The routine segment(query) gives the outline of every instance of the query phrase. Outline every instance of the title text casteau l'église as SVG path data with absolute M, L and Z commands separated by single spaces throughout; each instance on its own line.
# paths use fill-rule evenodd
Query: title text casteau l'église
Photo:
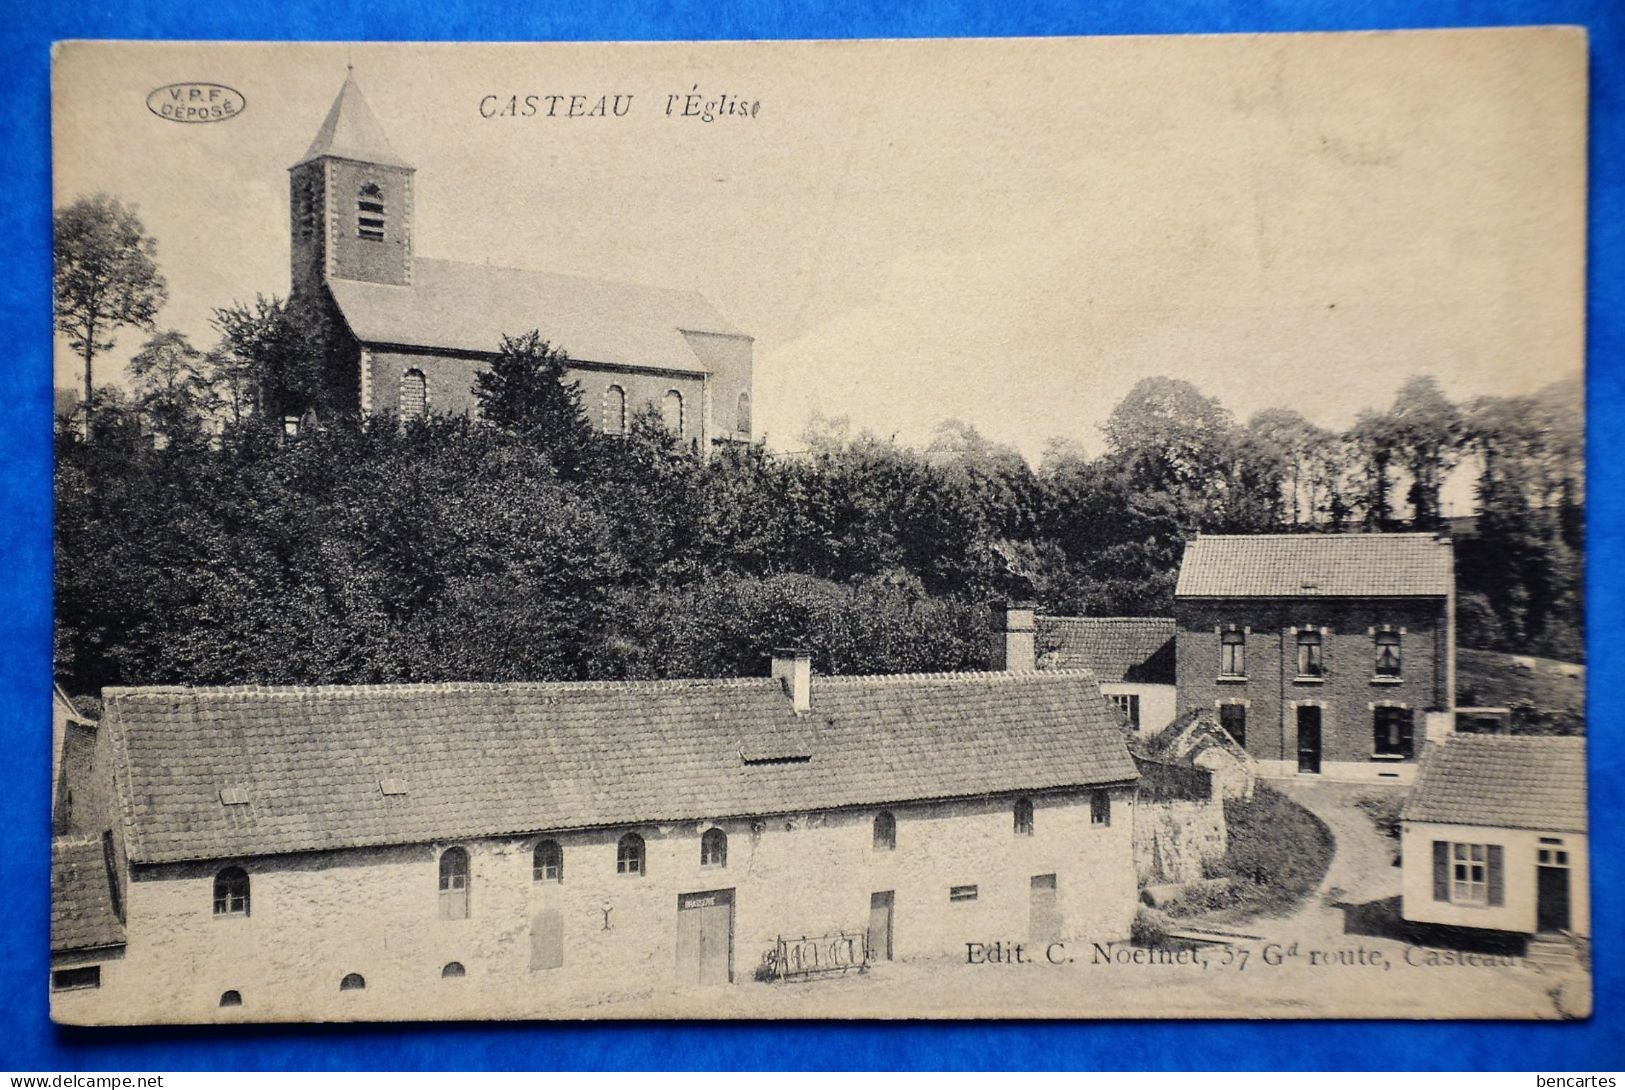
M 479 100 L 478 109 L 482 118 L 623 118 L 632 115 L 636 95 L 632 94 L 487 94 Z M 761 102 L 741 95 L 703 93 L 696 83 L 687 91 L 664 95 L 663 112 L 666 117 L 696 120 L 706 124 L 724 118 L 754 119 L 760 111 Z

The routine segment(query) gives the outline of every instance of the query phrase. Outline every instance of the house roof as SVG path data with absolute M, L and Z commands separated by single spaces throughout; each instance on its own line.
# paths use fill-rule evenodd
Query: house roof
M 51 949 L 56 952 L 120 945 L 125 942 L 125 929 L 114 906 L 111 881 L 100 839 L 92 836 L 54 839 L 52 850 Z
M 825 809 L 1131 781 L 1137 775 L 1111 712 L 1087 671 L 1017 675 L 999 673 L 815 678 L 811 712 L 799 719 L 775 679 L 286 688 L 111 688 L 104 693 L 129 857 L 140 864 L 581 828 Z M 405 794 L 381 792 L 384 779 L 403 781 Z M 247 801 L 224 806 L 221 794 Z
M 502 335 L 518 335 L 536 328 L 551 345 L 564 349 L 575 361 L 653 367 L 698 374 L 708 370 L 684 337 L 684 331 L 740 336 L 699 293 L 626 284 L 596 279 L 425 258 L 413 258 L 411 284 L 402 286 L 334 278 L 328 284 L 353 334 L 362 342 L 495 354 Z
M 1089 669 L 1100 681 L 1175 684 L 1174 646 L 1175 622 L 1173 618 L 1132 617 L 1066 617 L 1041 615 L 1036 619 L 1041 669 Z
M 309 148 L 295 166 L 326 156 L 411 169 L 410 165 L 398 156 L 390 145 L 382 127 L 366 102 L 353 77 L 347 77 Z
M 1200 535 L 1186 545 L 1175 597 L 1400 597 L 1448 595 L 1453 583 L 1453 551 L 1450 542 L 1425 533 L 1369 534 Z
M 1400 815 L 1401 820 L 1584 833 L 1587 828 L 1587 787 L 1584 738 L 1498 735 L 1453 735 L 1426 754 L 1416 784 Z

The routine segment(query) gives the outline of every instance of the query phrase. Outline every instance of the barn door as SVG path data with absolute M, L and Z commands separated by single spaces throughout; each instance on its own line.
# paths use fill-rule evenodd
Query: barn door
M 870 912 L 868 928 L 868 958 L 872 961 L 893 959 L 894 891 L 884 891 L 871 894 Z
M 1061 937 L 1062 921 L 1055 873 L 1031 877 L 1030 883 L 1030 941 L 1034 944 L 1049 944 L 1059 941 Z
M 563 963 L 562 916 L 557 908 L 548 908 L 536 913 L 531 924 L 531 949 L 530 970 L 535 971 L 559 968 Z
M 730 889 L 679 895 L 678 902 L 676 948 L 676 975 L 679 984 L 726 984 L 732 981 L 734 891 Z

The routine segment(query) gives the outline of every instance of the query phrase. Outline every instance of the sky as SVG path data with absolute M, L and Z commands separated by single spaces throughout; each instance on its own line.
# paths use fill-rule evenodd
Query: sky
M 1493 30 L 1376 34 L 897 42 L 504 45 L 71 43 L 58 48 L 54 72 L 56 203 L 103 190 L 139 207 L 171 291 L 158 322 L 208 346 L 211 308 L 288 290 L 288 168 L 304 154 L 350 65 L 397 152 L 416 167 L 417 254 L 698 290 L 755 342 L 757 435 L 791 450 L 814 412 L 923 445 L 941 420 L 960 419 L 1036 461 L 1052 436 L 1101 450 L 1100 423 L 1139 378 L 1166 374 L 1187 379 L 1242 417 L 1279 404 L 1332 428 L 1346 426 L 1361 408 L 1388 405 L 1408 375 L 1433 373 L 1451 397 L 1527 393 L 1583 371 L 1585 41 L 1573 30 Z M 147 93 L 167 83 L 208 80 L 239 90 L 248 107 L 229 122 L 182 126 L 146 110 Z M 481 117 L 512 95 L 633 95 L 625 117 L 568 117 Z M 682 117 L 686 94 L 758 104 L 754 116 Z M 97 376 L 111 381 L 144 336 L 124 329 Z M 57 385 L 75 385 L 82 368 L 58 337 Z

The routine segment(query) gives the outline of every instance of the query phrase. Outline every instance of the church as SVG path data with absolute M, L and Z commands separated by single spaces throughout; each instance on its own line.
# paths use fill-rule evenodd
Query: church
M 352 76 L 347 78 L 308 150 L 290 169 L 292 303 L 321 314 L 328 404 L 365 414 L 392 413 L 407 421 L 428 414 L 467 414 L 477 407 L 471 391 L 476 373 L 495 355 L 501 338 L 535 331 L 570 357 L 569 380 L 578 383 L 587 420 L 610 434 L 623 434 L 639 410 L 657 408 L 667 428 L 695 452 L 751 439 L 753 343 L 697 293 L 423 257 L 414 253 L 415 167 L 395 152 Z M 295 419 L 310 405 L 283 406 Z

